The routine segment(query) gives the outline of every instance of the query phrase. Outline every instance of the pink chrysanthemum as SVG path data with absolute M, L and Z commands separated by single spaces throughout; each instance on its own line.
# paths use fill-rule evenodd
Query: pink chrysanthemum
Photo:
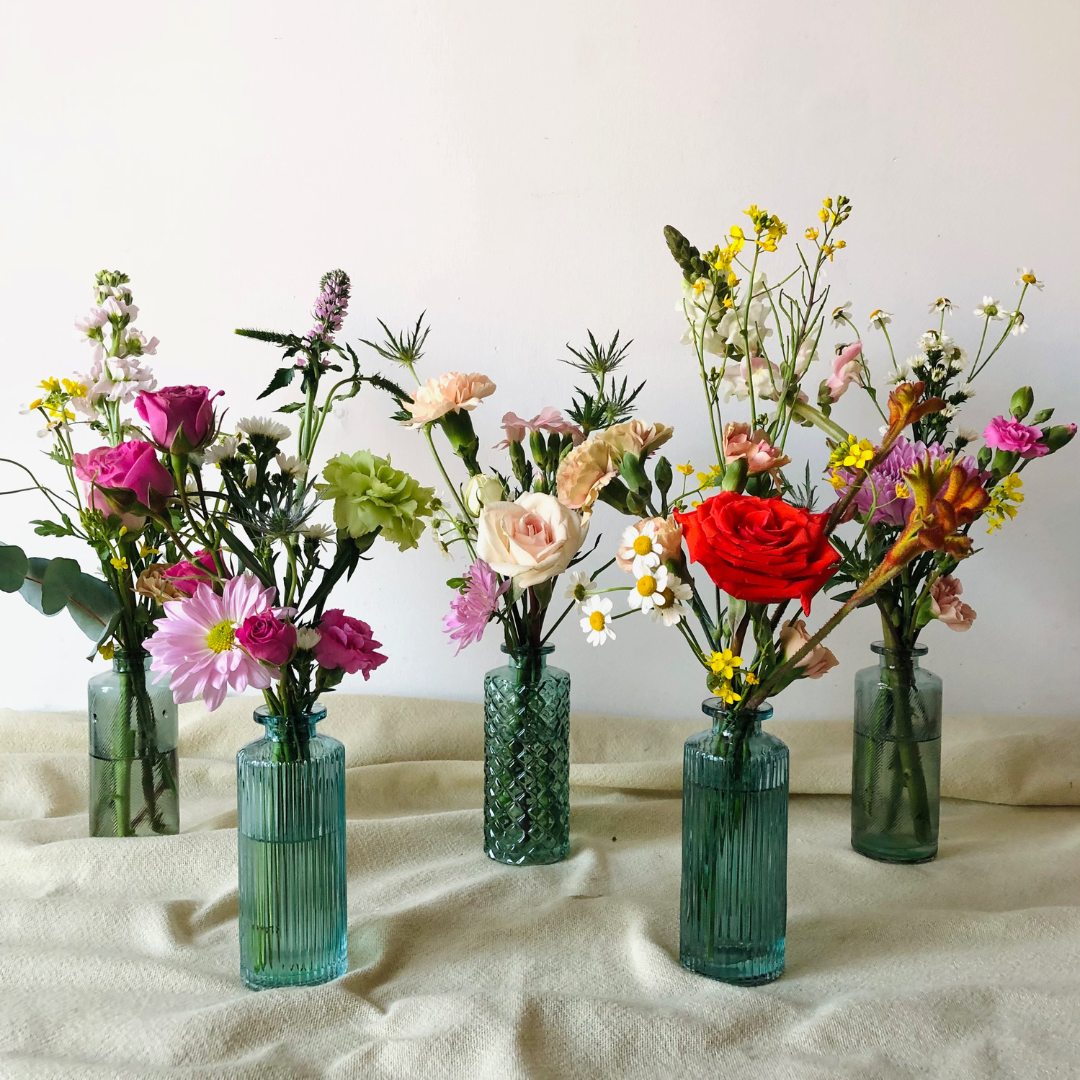
M 511 584 L 508 580 L 500 586 L 496 575 L 487 562 L 479 559 L 464 574 L 467 583 L 465 591 L 452 599 L 450 613 L 444 617 L 443 628 L 458 645 L 457 651 L 481 639 L 485 629 L 497 606 L 499 599 Z
M 151 668 L 154 672 L 171 675 L 171 691 L 177 703 L 193 701 L 201 694 L 210 712 L 221 706 L 228 690 L 243 691 L 249 687 L 264 690 L 281 674 L 279 669 L 261 663 L 246 652 L 236 639 L 236 631 L 248 617 L 270 610 L 277 591 L 273 588 L 263 588 L 253 575 L 246 573 L 227 580 L 219 597 L 208 584 L 199 583 L 194 595 L 185 601 L 165 604 L 165 618 L 156 621 L 157 631 L 144 645 L 153 658 Z

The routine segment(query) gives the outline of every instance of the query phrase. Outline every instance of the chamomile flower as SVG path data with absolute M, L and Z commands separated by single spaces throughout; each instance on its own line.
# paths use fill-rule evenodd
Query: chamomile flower
M 869 327 L 883 330 L 887 324 L 891 323 L 892 319 L 891 313 L 886 312 L 881 309 L 877 309 L 871 313 L 869 320 Z
M 891 384 L 897 384 L 910 381 L 916 377 L 915 365 L 922 363 L 924 358 L 920 357 L 913 357 L 899 362 L 895 370 L 888 373 L 886 381 Z
M 593 583 L 587 574 L 581 571 L 577 571 L 571 574 L 564 593 L 565 599 L 575 601 L 581 609 L 588 597 Z
M 851 300 L 834 308 L 831 314 L 831 317 L 834 328 L 839 329 L 843 327 L 850 319 Z
M 955 310 L 955 306 L 949 298 L 945 297 L 937 297 L 929 306 L 929 313 L 950 313 Z
M 329 525 L 321 523 L 308 523 L 299 530 L 300 534 L 307 539 L 313 540 L 320 543 L 328 543 L 334 540 L 336 533 L 335 528 Z
M 977 307 L 974 311 L 975 317 L 990 319 L 997 321 L 1006 318 L 1008 314 L 998 301 L 990 296 L 984 296 L 982 304 Z
M 287 455 L 282 453 L 277 455 L 275 460 L 281 472 L 290 476 L 296 479 L 302 479 L 306 476 L 308 469 L 307 464 L 297 456 L 293 455 Z
M 615 640 L 616 635 L 609 625 L 609 617 L 612 607 L 612 602 L 605 597 L 592 596 L 582 605 L 581 609 L 583 616 L 580 620 L 581 629 L 586 635 L 586 641 L 595 647 L 602 645 L 609 639 Z
M 265 417 L 252 417 L 241 419 L 237 425 L 237 431 L 252 437 L 261 436 L 277 441 L 282 441 L 290 436 L 291 430 L 285 425 L 271 418 Z
M 1033 271 L 1027 267 L 1018 267 L 1017 271 L 1019 276 L 1015 283 L 1017 286 L 1031 286 L 1041 291 L 1044 287 L 1044 282 L 1037 280 Z
M 623 532 L 617 555 L 620 567 L 628 569 L 637 576 L 648 571 L 653 570 L 661 564 L 661 546 L 657 537 L 657 525 L 653 520 L 645 523 L 639 528 L 633 525 L 627 527 Z
M 689 584 L 683 583 L 676 576 L 669 574 L 667 587 L 664 591 L 664 604 L 660 606 L 654 606 L 649 614 L 651 619 L 666 626 L 674 626 L 685 616 L 685 609 L 681 602 L 688 601 L 692 598 L 692 590 Z
M 1010 331 L 1013 336 L 1019 336 L 1027 332 L 1027 326 L 1026 317 L 1020 310 L 1011 313 L 1011 327 Z
M 205 464 L 219 464 L 223 461 L 236 456 L 238 452 L 239 440 L 236 436 L 226 436 L 220 442 L 210 446 L 204 451 L 203 460 Z
M 644 567 L 642 572 L 637 575 L 636 585 L 628 594 L 628 603 L 631 608 L 638 609 L 647 614 L 657 607 L 663 607 L 668 603 L 666 592 L 669 586 L 669 574 L 665 567 L 659 566 L 654 568 Z

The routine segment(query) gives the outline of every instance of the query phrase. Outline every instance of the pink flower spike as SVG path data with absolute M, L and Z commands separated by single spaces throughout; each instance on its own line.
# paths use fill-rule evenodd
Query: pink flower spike
M 509 580 L 499 585 L 497 576 L 488 563 L 478 559 L 463 575 L 467 583 L 465 591 L 451 599 L 451 612 L 444 617 L 443 628 L 453 641 L 458 641 L 457 654 L 463 648 L 481 639 L 487 625 L 495 611 L 499 600 L 511 584 Z
M 209 711 L 215 711 L 222 703 L 228 690 L 242 692 L 249 687 L 264 690 L 281 674 L 278 668 L 262 664 L 243 649 L 237 638 L 237 631 L 249 617 L 265 612 L 272 607 L 276 593 L 274 588 L 264 588 L 252 574 L 244 573 L 227 581 L 219 597 L 208 584 L 200 583 L 191 598 L 165 605 L 165 618 L 156 621 L 157 631 L 145 644 L 152 658 L 151 669 L 160 675 L 170 675 L 172 693 L 178 703 L 193 701 L 201 695 Z
M 833 360 L 833 373 L 824 382 L 829 391 L 831 400 L 835 403 L 844 394 L 851 383 L 862 386 L 861 379 L 862 372 L 859 359 L 862 349 L 862 341 L 858 341 L 845 347 Z

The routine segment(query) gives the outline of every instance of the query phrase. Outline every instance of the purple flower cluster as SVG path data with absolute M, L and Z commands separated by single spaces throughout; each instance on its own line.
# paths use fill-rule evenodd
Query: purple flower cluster
M 499 598 L 510 586 L 509 580 L 499 585 L 497 576 L 488 563 L 479 559 L 464 574 L 467 583 L 464 591 L 452 599 L 450 613 L 444 617 L 443 628 L 458 645 L 457 651 L 481 639 L 487 624 L 496 610 Z
M 350 296 L 350 281 L 348 276 L 343 270 L 333 270 L 324 275 L 321 281 L 321 290 L 316 300 L 312 314 L 316 322 L 306 339 L 311 343 L 320 342 L 327 344 L 333 343 L 335 333 L 341 329 L 343 319 L 346 315 Z

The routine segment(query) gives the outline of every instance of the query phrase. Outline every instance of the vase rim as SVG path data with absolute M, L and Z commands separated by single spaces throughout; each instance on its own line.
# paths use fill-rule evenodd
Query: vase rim
M 253 716 L 255 721 L 269 728 L 279 726 L 285 722 L 285 718 L 275 715 L 267 704 L 259 705 L 254 711 Z M 328 710 L 324 704 L 316 702 L 307 713 L 306 717 L 313 726 L 325 719 Z
M 500 650 L 504 653 L 515 657 L 533 654 L 531 655 L 547 656 L 551 654 L 555 651 L 555 646 L 550 644 L 537 647 L 530 645 L 511 647 L 504 643 L 500 645 Z
M 915 657 L 921 657 L 927 655 L 930 649 L 925 644 L 917 643 L 909 647 L 889 647 L 882 639 L 871 643 L 871 650 L 878 655 L 909 655 Z
M 131 671 L 137 668 L 147 671 L 151 658 L 150 654 L 140 646 L 136 649 L 115 649 L 111 662 L 113 670 L 119 672 Z
M 719 697 L 713 696 L 702 701 L 701 706 L 703 713 L 715 719 L 724 714 L 734 717 L 741 716 L 749 716 L 755 721 L 759 723 L 767 721 L 772 717 L 774 711 L 772 704 L 764 703 L 751 710 L 726 705 Z

